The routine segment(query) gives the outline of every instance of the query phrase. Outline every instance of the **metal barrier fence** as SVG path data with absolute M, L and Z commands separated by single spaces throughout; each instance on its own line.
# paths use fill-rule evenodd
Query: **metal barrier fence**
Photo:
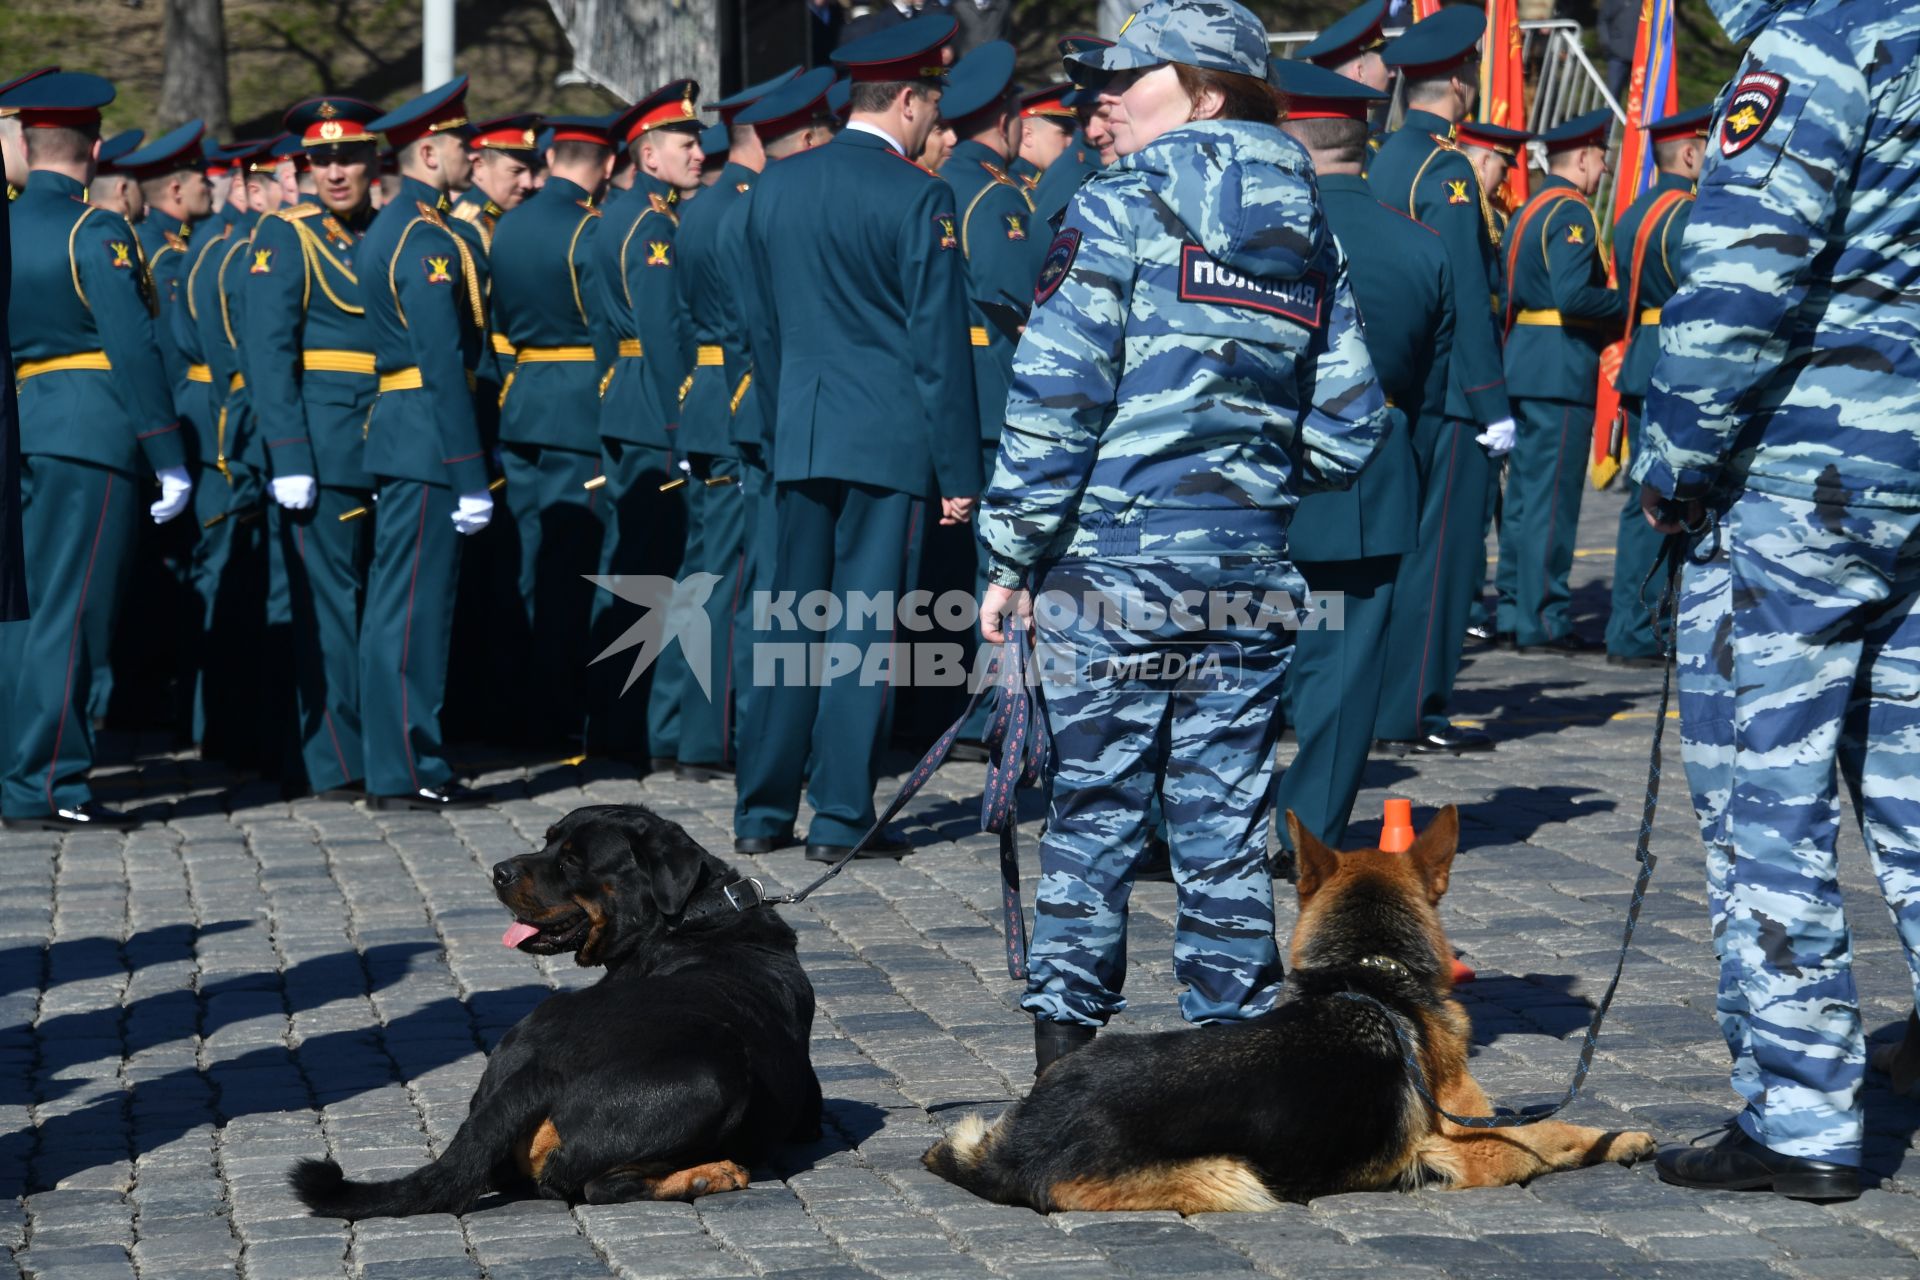
M 1608 145 L 1616 148 L 1624 130 L 1625 112 L 1606 87 L 1604 77 L 1595 67 L 1582 45 L 1580 24 L 1569 20 L 1521 21 L 1522 59 L 1528 86 L 1526 129 L 1538 135 L 1578 116 L 1605 107 L 1615 118 Z M 1610 171 L 1592 202 L 1603 228 L 1611 228 L 1614 216 L 1615 178 Z M 1317 31 L 1274 33 L 1269 40 L 1277 57 L 1291 57 L 1296 49 L 1317 37 Z M 1396 77 L 1387 119 L 1389 127 L 1396 127 L 1404 114 L 1403 83 Z M 1545 172 L 1544 152 L 1539 144 L 1528 144 L 1530 167 Z M 1388 28 L 1385 33 L 1390 39 L 1404 29 Z

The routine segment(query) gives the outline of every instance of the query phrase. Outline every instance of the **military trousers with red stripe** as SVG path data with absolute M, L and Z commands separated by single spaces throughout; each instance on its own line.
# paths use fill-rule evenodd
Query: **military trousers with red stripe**
M 379 485 L 372 554 L 359 642 L 360 692 L 366 791 L 373 796 L 397 796 L 445 786 L 455 776 L 444 755 L 441 715 L 444 703 L 462 539 L 451 521 L 457 498 L 448 487 L 409 480 L 385 479 Z M 485 644 L 485 636 L 474 636 L 471 642 Z
M 0 624 L 0 813 L 9 818 L 38 818 L 94 800 L 87 777 L 94 761 L 94 737 L 88 710 L 95 670 L 105 657 L 93 651 L 112 630 L 120 601 L 121 567 L 131 548 L 141 504 L 139 488 L 133 476 L 81 461 L 30 454 L 22 459 L 23 540 L 30 619 Z

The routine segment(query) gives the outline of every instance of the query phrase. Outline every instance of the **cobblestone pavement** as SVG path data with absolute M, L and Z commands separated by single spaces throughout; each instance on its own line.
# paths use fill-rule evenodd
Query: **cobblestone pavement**
M 826 1139 L 755 1171 L 751 1189 L 687 1203 L 581 1208 L 493 1197 L 468 1214 L 345 1224 L 305 1217 L 283 1181 L 293 1159 L 330 1151 L 354 1177 L 391 1176 L 442 1149 L 464 1115 L 488 1045 L 552 988 L 589 982 L 594 973 L 508 951 L 484 868 L 535 843 L 550 821 L 580 803 L 641 801 L 678 820 L 713 850 L 730 849 L 731 788 L 552 766 L 488 774 L 505 799 L 463 815 L 395 815 L 309 800 L 286 804 L 257 783 L 234 790 L 194 761 L 151 755 L 109 777 L 102 793 L 120 802 L 163 800 L 169 817 L 129 836 L 0 837 L 0 1272 L 71 1280 L 344 1277 L 372 1280 L 560 1280 L 575 1277 L 1226 1275 L 1443 1277 L 1909 1277 L 1920 1275 L 1920 1106 L 1893 1100 L 1877 1078 L 1867 1098 L 1873 1188 L 1855 1203 L 1820 1208 L 1762 1195 L 1694 1194 L 1660 1185 L 1650 1167 L 1605 1166 L 1490 1192 L 1343 1195 L 1263 1215 L 1038 1214 L 981 1202 L 922 1171 L 917 1160 L 941 1128 L 973 1108 L 993 1112 L 1029 1083 L 1032 1039 L 1003 968 L 994 840 L 975 829 L 981 765 L 949 766 L 909 812 L 910 858 L 857 865 L 789 915 L 820 999 L 813 1054 L 829 1103 Z M 1480 979 L 1462 991 L 1474 1021 L 1474 1072 L 1496 1098 L 1517 1105 L 1557 1096 L 1612 960 L 1629 885 L 1658 676 L 1579 659 L 1474 654 L 1460 704 L 1500 740 L 1491 756 L 1371 764 L 1353 845 L 1372 838 L 1387 794 L 1462 807 L 1464 839 L 1442 918 Z M 1571 1118 L 1684 1140 L 1721 1123 L 1733 1106 L 1716 1029 L 1699 844 L 1675 773 L 1657 832 L 1662 862 L 1592 1080 Z M 1891 1037 L 1908 1009 L 1906 974 L 1852 827 L 1841 857 L 1868 1027 Z M 1176 1026 L 1168 884 L 1143 884 L 1134 895 L 1130 1029 Z M 1598 636 L 1617 496 L 1589 498 L 1575 580 L 1584 631 Z M 814 869 L 795 851 L 749 860 L 770 885 L 795 889 Z M 1039 810 L 1029 803 L 1023 837 L 1030 871 Z

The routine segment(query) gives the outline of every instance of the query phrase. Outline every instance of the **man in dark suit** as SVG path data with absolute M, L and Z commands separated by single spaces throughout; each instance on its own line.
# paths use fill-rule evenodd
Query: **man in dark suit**
M 850 124 L 833 142 L 772 166 L 756 186 L 748 218 L 749 336 L 759 390 L 772 407 L 770 448 L 779 534 L 773 582 L 777 597 L 827 591 L 848 607 L 859 592 L 895 607 L 915 571 L 915 525 L 925 501 L 939 499 L 938 519 L 950 524 L 968 521 L 981 486 L 978 414 L 968 333 L 967 280 L 953 188 L 911 161 L 937 122 L 954 19 L 928 17 L 843 47 L 833 57 L 852 77 Z M 829 861 L 850 849 L 874 822 L 873 792 L 888 703 L 886 682 L 868 670 L 887 655 L 895 619 L 847 611 L 827 633 L 760 628 L 754 639 L 771 658 L 776 643 L 858 654 L 860 669 L 829 677 L 759 668 L 755 680 L 776 679 L 760 706 L 761 724 L 743 726 L 735 847 L 753 853 L 792 841 L 803 775 L 811 755 L 809 857 Z M 883 856 L 905 850 L 882 836 L 866 852 Z

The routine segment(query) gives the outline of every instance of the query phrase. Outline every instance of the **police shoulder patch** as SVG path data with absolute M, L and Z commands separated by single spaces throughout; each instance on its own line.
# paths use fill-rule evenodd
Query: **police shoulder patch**
M 1043 261 L 1035 293 L 1035 306 L 1043 303 L 1057 291 L 1066 278 L 1076 257 L 1082 239 L 1080 229 L 1069 227 L 1062 230 L 1053 240 Z
M 1310 328 L 1319 329 L 1324 321 L 1325 277 L 1317 271 L 1292 281 L 1263 281 L 1235 271 L 1213 260 L 1201 246 L 1189 244 L 1182 248 L 1178 294 L 1180 300 L 1246 308 L 1282 316 Z
M 1778 115 L 1788 89 L 1788 82 L 1784 76 L 1768 71 L 1751 71 L 1738 81 L 1728 102 L 1719 133 L 1720 145 L 1723 155 L 1730 158 L 1738 155 L 1754 144 Z

